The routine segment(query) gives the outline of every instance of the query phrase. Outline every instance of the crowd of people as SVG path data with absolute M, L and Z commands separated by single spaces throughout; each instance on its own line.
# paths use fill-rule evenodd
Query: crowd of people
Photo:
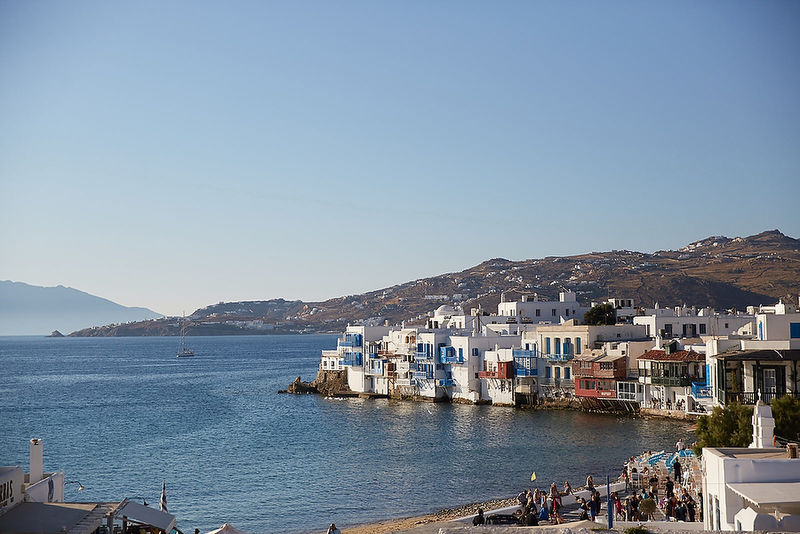
M 689 493 L 689 474 L 680 461 L 680 457 L 676 455 L 671 465 L 672 477 L 666 475 L 662 485 L 658 475 L 665 472 L 656 465 L 651 470 L 650 461 L 662 460 L 663 451 L 656 456 L 650 450 L 637 457 L 631 457 L 623 469 L 620 479 L 625 481 L 625 489 L 622 498 L 616 492 L 610 493 L 609 505 L 616 519 L 623 521 L 654 521 L 657 509 L 662 510 L 667 520 L 693 522 L 702 520 L 702 492 L 695 498 Z M 524 490 L 517 495 L 519 507 L 513 515 L 492 515 L 485 519 L 482 508 L 473 519 L 473 525 L 480 525 L 500 521 L 526 526 L 532 526 L 547 522 L 551 524 L 563 524 L 563 498 L 576 492 L 567 480 L 561 492 L 554 481 L 548 490 L 530 489 Z M 595 485 L 592 475 L 588 475 L 584 489 L 589 491 L 589 497 L 578 497 L 578 519 L 595 521 L 600 512 L 603 500 Z M 681 438 L 676 444 L 677 454 L 688 448 Z M 659 495 L 659 490 L 663 487 L 665 495 Z

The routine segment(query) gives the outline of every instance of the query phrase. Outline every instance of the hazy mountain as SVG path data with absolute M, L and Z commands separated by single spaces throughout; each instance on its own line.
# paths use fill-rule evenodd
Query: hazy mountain
M 678 250 L 649 253 L 621 250 L 516 261 L 496 258 L 456 273 L 447 273 L 357 295 L 344 296 L 321 302 L 288 301 L 280 299 L 219 303 L 197 310 L 189 317 L 188 332 L 192 335 L 207 335 L 341 331 L 347 323 L 396 323 L 418 319 L 442 304 L 461 305 L 466 312 L 477 306 L 494 312 L 503 292 L 511 299 L 535 294 L 544 299 L 557 300 L 559 291 L 572 289 L 583 303 L 614 296 L 634 299 L 637 306 L 649 307 L 658 302 L 661 307 L 683 305 L 710 306 L 722 310 L 734 307 L 742 310 L 748 305 L 771 304 L 782 298 L 787 302 L 796 303 L 800 284 L 800 241 L 774 230 L 747 237 L 710 237 L 690 244 Z M 80 331 L 73 336 L 168 335 L 177 333 L 177 321 L 158 320 Z
M 97 325 L 154 319 L 162 315 L 145 308 L 125 307 L 108 300 L 75 289 L 62 286 L 50 287 L 35 286 L 20 282 L 0 281 L 0 335 L 29 335 L 50 334 L 54 329 L 66 333 Z

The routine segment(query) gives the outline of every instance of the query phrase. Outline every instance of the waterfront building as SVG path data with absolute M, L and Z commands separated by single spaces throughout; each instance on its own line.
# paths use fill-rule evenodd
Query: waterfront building
M 617 396 L 618 382 L 627 378 L 627 357 L 623 355 L 615 355 L 586 353 L 582 355 L 576 356 L 572 363 L 573 374 L 575 383 L 575 396 L 584 407 L 591 409 L 619 409 L 635 411 L 635 407 L 629 404 L 627 399 L 618 401 Z
M 706 345 L 710 379 L 709 388 L 715 404 L 724 405 L 734 402 L 754 405 L 759 398 L 768 403 L 775 397 L 790 395 L 800 398 L 800 383 L 797 378 L 800 358 L 800 314 L 787 309 L 783 302 L 773 306 L 762 306 L 755 316 L 756 334 L 752 336 L 729 336 L 725 338 L 709 340 Z
M 571 397 L 574 393 L 574 381 L 572 375 L 572 359 L 595 349 L 603 349 L 604 345 L 632 341 L 648 342 L 644 327 L 627 324 L 605 325 L 582 325 L 572 319 L 558 325 L 539 325 L 534 332 L 523 332 L 522 337 L 522 345 L 535 343 L 539 350 L 540 358 L 545 363 L 539 377 L 540 390 L 545 397 Z
M 674 408 L 680 400 L 686 404 L 687 411 L 692 408 L 691 390 L 693 383 L 706 384 L 706 375 L 705 356 L 690 350 L 678 350 L 678 344 L 674 340 L 665 344 L 663 350 L 650 350 L 638 357 L 638 381 L 646 386 L 643 401 L 647 407 L 652 405 L 663 408 L 667 407 Z

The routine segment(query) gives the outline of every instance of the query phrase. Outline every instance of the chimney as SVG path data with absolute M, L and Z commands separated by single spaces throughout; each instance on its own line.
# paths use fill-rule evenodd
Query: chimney
M 788 443 L 787 446 L 787 457 L 791 459 L 797 459 L 798 457 L 798 444 L 796 443 Z
M 29 479 L 29 483 L 33 484 L 43 479 L 43 447 L 41 439 L 34 438 L 30 440 L 30 458 Z

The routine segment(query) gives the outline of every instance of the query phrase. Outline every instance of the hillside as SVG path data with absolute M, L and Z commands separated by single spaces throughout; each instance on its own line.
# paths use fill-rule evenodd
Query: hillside
M 772 303 L 781 298 L 795 303 L 800 289 L 800 241 L 774 230 L 744 238 L 710 237 L 690 244 L 676 251 L 659 251 L 652 254 L 621 250 L 517 261 L 492 259 L 460 272 L 444 274 L 365 293 L 316 302 L 275 300 L 222 303 L 197 310 L 190 317 L 189 333 L 193 335 L 233 333 L 242 334 L 286 332 L 339 332 L 348 323 L 366 322 L 380 324 L 387 320 L 392 324 L 417 319 L 442 304 L 458 304 L 466 310 L 478 306 L 494 311 L 503 291 L 511 299 L 523 294 L 554 300 L 564 288 L 575 291 L 581 301 L 587 302 L 613 296 L 633 298 L 638 305 L 651 306 L 657 301 L 662 307 L 685 304 L 725 309 Z M 147 321 L 118 327 L 76 332 L 72 335 L 155 335 L 174 334 L 177 325 L 168 321 Z
M 113 302 L 75 289 L 62 286 L 50 287 L 35 286 L 19 282 L 0 281 L 0 335 L 41 335 L 48 334 L 54 330 L 69 332 L 94 325 L 105 325 L 133 321 L 139 321 L 157 318 L 162 315 L 145 308 L 126 307 Z

